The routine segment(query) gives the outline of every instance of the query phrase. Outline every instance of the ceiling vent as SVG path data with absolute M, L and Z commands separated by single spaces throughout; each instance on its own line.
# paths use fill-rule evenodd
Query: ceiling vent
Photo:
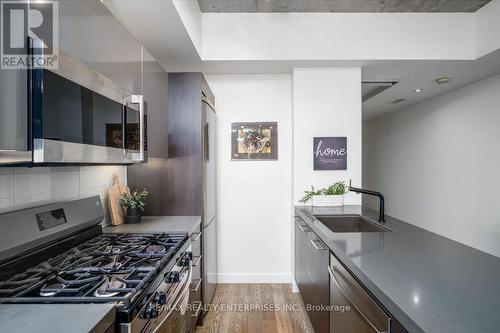
M 368 80 L 363 80 L 362 85 L 362 101 L 364 102 L 370 99 L 386 90 L 399 82 L 396 80 L 386 80 L 366 79 Z

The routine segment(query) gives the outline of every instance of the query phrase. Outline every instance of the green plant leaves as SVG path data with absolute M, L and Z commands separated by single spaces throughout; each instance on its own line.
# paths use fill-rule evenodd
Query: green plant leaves
M 308 190 L 304 191 L 305 194 L 303 198 L 299 200 L 299 202 L 304 203 L 311 199 L 313 195 L 342 195 L 346 193 L 347 193 L 347 187 L 344 181 L 339 181 L 325 188 L 317 190 L 314 189 L 314 186 L 311 186 L 311 190 L 310 191 Z
M 139 209 L 144 212 L 144 206 L 148 203 L 146 202 L 148 194 L 148 193 L 145 189 L 141 192 L 135 191 L 131 193 L 122 193 L 120 196 L 119 202 L 121 206 L 132 209 Z

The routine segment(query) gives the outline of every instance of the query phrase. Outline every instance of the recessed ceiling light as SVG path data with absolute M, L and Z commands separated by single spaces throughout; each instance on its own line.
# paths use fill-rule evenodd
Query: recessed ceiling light
M 440 77 L 442 78 L 438 78 L 434 81 L 439 84 L 444 84 L 449 82 L 450 80 L 450 78 L 448 77 Z
M 413 92 L 415 93 L 419 93 L 423 91 L 425 89 L 418 88 L 416 89 L 414 89 Z

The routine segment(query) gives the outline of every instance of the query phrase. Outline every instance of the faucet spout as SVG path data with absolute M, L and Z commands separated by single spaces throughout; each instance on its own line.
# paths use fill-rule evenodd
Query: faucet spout
M 360 193 L 378 197 L 379 199 L 379 217 L 378 221 L 382 223 L 385 223 L 385 200 L 383 195 L 379 192 L 360 188 L 352 187 L 352 183 L 350 178 L 349 182 L 349 186 L 348 190 L 358 194 L 360 194 Z

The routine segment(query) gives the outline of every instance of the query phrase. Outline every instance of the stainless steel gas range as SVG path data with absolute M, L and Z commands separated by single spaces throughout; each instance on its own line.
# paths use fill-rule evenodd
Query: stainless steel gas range
M 39 207 L 0 215 L 0 303 L 113 303 L 116 307 L 116 322 L 112 332 L 189 332 L 192 312 L 188 304 L 192 277 L 192 262 L 191 245 L 188 234 L 102 234 L 100 223 L 104 216 L 100 198 L 95 197 Z

